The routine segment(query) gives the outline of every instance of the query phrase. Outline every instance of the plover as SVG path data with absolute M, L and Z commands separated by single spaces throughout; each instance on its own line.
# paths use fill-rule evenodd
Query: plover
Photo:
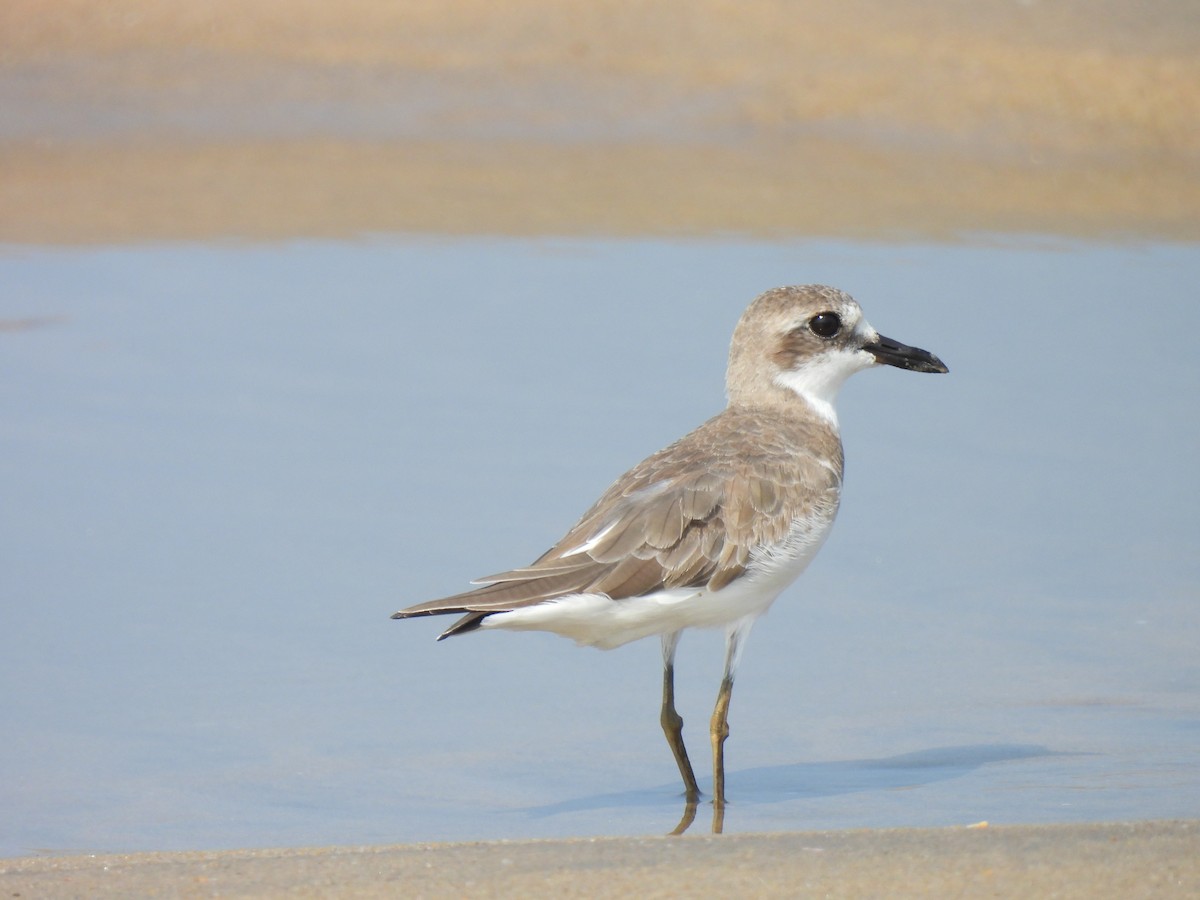
M 439 638 L 492 629 L 551 631 L 589 646 L 607 649 L 659 634 L 664 667 L 661 724 L 683 780 L 688 807 L 677 832 L 689 826 L 700 792 L 682 737 L 682 722 L 674 703 L 674 658 L 681 631 L 697 627 L 723 627 L 726 638 L 724 670 L 710 728 L 713 757 L 714 831 L 720 831 L 725 798 L 723 753 L 732 685 L 745 639 L 755 621 L 803 570 L 824 542 L 837 511 L 843 475 L 843 454 L 834 399 L 849 375 L 880 363 L 919 372 L 944 373 L 949 369 L 932 353 L 885 338 L 867 323 L 857 302 L 845 292 L 825 285 L 779 287 L 757 297 L 744 312 L 732 336 L 726 378 L 727 406 L 721 413 L 619 477 L 560 541 L 529 565 L 476 580 L 478 589 L 402 609 L 393 618 L 462 614 Z

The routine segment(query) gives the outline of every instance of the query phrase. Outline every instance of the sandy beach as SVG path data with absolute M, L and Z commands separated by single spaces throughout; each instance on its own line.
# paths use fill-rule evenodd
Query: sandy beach
M 667 897 L 718 896 L 769 897 L 977 897 L 1140 898 L 1195 897 L 1200 891 L 1200 822 L 1149 822 L 1071 826 L 978 826 L 948 829 L 827 832 L 709 837 L 657 837 L 430 845 L 13 859 L 0 861 L 0 886 L 8 896 L 60 898 L 135 896 L 196 897 L 509 897 Z
M 1195 238 L 1200 234 L 1200 21 L 1188 0 L 1141 7 L 1119 2 L 920 2 L 896 5 L 876 0 L 806 3 L 803 15 L 781 2 L 664 4 L 636 12 L 617 2 L 456 4 L 453 16 L 436 4 L 355 0 L 338 6 L 221 0 L 198 7 L 127 0 L 104 5 L 15 1 L 0 9 L 0 100 L 7 110 L 0 140 L 0 240 L 12 242 L 115 242 L 228 236 L 259 239 L 412 231 L 452 234 L 581 235 L 689 234 L 947 236 L 966 231 Z

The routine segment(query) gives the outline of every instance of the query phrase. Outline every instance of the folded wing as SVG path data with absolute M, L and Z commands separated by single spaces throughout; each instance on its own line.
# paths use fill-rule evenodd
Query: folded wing
M 832 468 L 793 444 L 780 454 L 767 454 L 749 459 L 713 460 L 710 447 L 705 470 L 695 466 L 686 442 L 680 442 L 651 457 L 615 483 L 557 544 L 528 566 L 477 579 L 478 589 L 405 608 L 392 618 L 459 613 L 465 614 L 438 639 L 476 629 L 486 616 L 580 593 L 607 595 L 614 602 L 671 588 L 700 587 L 717 592 L 745 571 L 754 545 L 771 546 L 786 539 L 795 518 L 811 514 L 819 503 L 836 507 L 841 465 Z

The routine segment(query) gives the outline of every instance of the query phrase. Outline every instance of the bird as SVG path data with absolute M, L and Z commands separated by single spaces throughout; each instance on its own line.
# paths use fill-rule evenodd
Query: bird
M 834 287 L 813 284 L 773 288 L 755 298 L 740 317 L 731 340 L 726 373 L 726 406 L 721 412 L 620 476 L 557 543 L 528 565 L 476 579 L 473 590 L 407 607 L 392 615 L 395 620 L 456 613 L 461 617 L 439 635 L 438 640 L 473 632 L 504 629 L 548 631 L 596 648 L 611 649 L 653 635 L 661 639 L 663 669 L 660 723 L 684 784 L 685 814 L 673 834 L 690 827 L 701 792 L 683 740 L 683 721 L 674 704 L 674 660 L 681 633 L 688 628 L 721 628 L 725 634 L 724 668 L 710 726 L 713 772 L 713 832 L 721 832 L 726 802 L 724 753 L 733 683 L 746 639 L 755 622 L 808 565 L 823 544 L 838 510 L 845 465 L 835 400 L 841 386 L 855 372 L 882 365 L 923 373 L 948 373 L 946 365 L 932 353 L 879 335 L 852 296 Z

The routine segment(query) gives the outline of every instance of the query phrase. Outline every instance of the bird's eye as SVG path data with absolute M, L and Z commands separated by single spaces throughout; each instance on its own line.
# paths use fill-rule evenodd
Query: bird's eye
M 841 331 L 842 323 L 840 316 L 833 312 L 822 312 L 812 317 L 808 323 L 809 329 L 819 337 L 827 339 L 835 337 Z

